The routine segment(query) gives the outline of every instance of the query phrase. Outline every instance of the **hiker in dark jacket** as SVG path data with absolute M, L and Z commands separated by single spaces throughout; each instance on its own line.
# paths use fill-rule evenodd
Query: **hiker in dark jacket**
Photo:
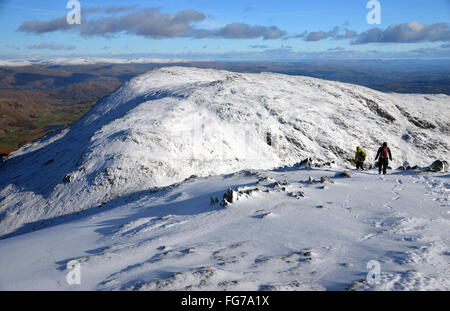
M 388 165 L 389 159 L 392 161 L 392 157 L 391 152 L 385 141 L 382 146 L 378 150 L 375 160 L 379 158 L 378 165 L 379 175 L 382 171 L 385 176 Z

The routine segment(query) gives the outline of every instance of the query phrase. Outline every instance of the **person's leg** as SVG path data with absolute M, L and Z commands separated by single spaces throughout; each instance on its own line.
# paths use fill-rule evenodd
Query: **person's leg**
M 379 158 L 378 165 L 379 174 L 381 174 L 382 170 L 382 166 L 383 166 L 381 158 L 380 160 Z
M 387 171 L 388 162 L 386 159 L 383 164 L 383 174 L 386 175 Z

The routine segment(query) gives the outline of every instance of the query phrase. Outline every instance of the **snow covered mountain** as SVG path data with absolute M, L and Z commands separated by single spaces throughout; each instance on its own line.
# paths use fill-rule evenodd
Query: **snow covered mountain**
M 84 65 L 105 64 L 146 64 L 150 63 L 159 64 L 164 64 L 175 63 L 179 64 L 189 62 L 189 60 L 181 59 L 169 59 L 147 58 L 125 59 L 104 58 L 90 57 L 83 58 L 58 58 L 39 60 L 0 60 L 0 67 L 16 67 L 33 65 L 54 66 Z
M 135 78 L 101 101 L 83 118 L 68 128 L 47 136 L 10 154 L 0 165 L 0 289 L 134 289 L 152 290 L 193 289 L 247 290 L 346 289 L 450 289 L 449 172 L 428 173 L 423 170 L 393 171 L 387 176 L 378 176 L 376 171 L 353 172 L 350 178 L 339 177 L 342 170 L 350 168 L 356 146 L 364 147 L 370 165 L 382 141 L 389 143 L 394 159 L 391 166 L 395 169 L 406 161 L 411 165 L 427 166 L 437 159 L 448 160 L 450 126 L 449 97 L 445 95 L 387 94 L 356 85 L 269 73 L 245 74 L 207 69 L 172 67 L 155 70 Z M 66 283 L 67 265 L 73 258 L 82 264 L 82 284 L 74 286 Z M 367 263 L 372 260 L 381 263 L 381 281 L 375 285 L 366 283 Z
M 449 97 L 444 95 L 414 95 L 384 94 L 364 87 L 304 77 L 296 77 L 270 73 L 242 74 L 215 70 L 178 67 L 157 69 L 133 79 L 114 93 L 100 101 L 82 120 L 52 136 L 48 136 L 11 154 L 0 168 L 0 234 L 7 234 L 27 223 L 38 221 L 93 208 L 121 196 L 155 187 L 167 186 L 184 180 L 192 175 L 203 176 L 232 173 L 244 169 L 269 169 L 294 164 L 310 157 L 321 163 L 329 162 L 331 166 L 348 167 L 356 146 L 362 146 L 368 153 L 370 162 L 381 142 L 387 141 L 392 149 L 394 160 L 392 166 L 397 167 L 407 160 L 412 165 L 427 166 L 436 159 L 447 158 L 449 149 L 450 115 L 448 107 Z

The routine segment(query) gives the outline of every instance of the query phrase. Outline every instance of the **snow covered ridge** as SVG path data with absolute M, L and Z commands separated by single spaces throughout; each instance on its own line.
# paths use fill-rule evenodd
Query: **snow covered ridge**
M 232 174 L 192 178 L 172 186 L 138 192 L 108 202 L 102 208 L 89 210 L 80 217 L 67 217 L 63 221 L 55 220 L 57 224 L 31 233 L 0 240 L 0 290 L 272 290 L 450 290 L 450 244 L 449 173 L 417 174 L 413 171 L 397 172 L 381 177 L 375 171 L 351 172 L 350 178 L 338 177 L 340 170 L 324 169 L 303 170 L 296 167 L 287 167 L 283 169 L 242 171 Z M 73 259 L 80 264 L 80 285 L 70 285 L 67 281 L 68 273 L 74 271 L 67 267 Z M 368 282 L 369 271 L 367 263 L 374 260 L 380 264 L 377 283 Z M 231 200 L 225 206 L 219 203 L 224 194 Z
M 15 67 L 28 66 L 32 64 L 30 61 L 26 60 L 0 60 L 0 67 Z
M 105 64 L 136 64 L 155 63 L 160 64 L 179 63 L 183 63 L 190 62 L 190 60 L 182 59 L 169 59 L 147 58 L 125 59 L 103 58 L 89 57 L 84 58 L 61 58 L 38 60 L 0 60 L 0 67 L 14 67 L 34 65 L 54 66 L 57 65 L 82 65 Z
M 395 168 L 407 161 L 412 165 L 427 166 L 437 159 L 446 159 L 449 153 L 450 113 L 448 107 L 449 95 L 386 94 L 360 86 L 305 77 L 296 77 L 271 73 L 245 74 L 216 70 L 179 67 L 170 67 L 152 71 L 133 79 L 111 95 L 103 99 L 84 117 L 63 133 L 42 139 L 11 154 L 0 168 L 0 235 L 11 233 L 17 229 L 25 231 L 39 228 L 39 220 L 53 218 L 96 207 L 128 194 L 181 182 L 192 175 L 203 176 L 227 174 L 246 169 L 271 169 L 296 163 L 308 158 L 337 167 L 350 167 L 356 146 L 361 146 L 368 154 L 371 163 L 379 146 L 384 141 L 388 141 L 395 161 L 390 165 Z

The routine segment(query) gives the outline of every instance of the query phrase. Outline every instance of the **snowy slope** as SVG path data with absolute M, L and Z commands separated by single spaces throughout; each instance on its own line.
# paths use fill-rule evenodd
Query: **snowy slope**
M 304 77 L 295 77 L 271 73 L 243 74 L 207 69 L 173 67 L 159 69 L 135 78 L 108 97 L 99 102 L 84 118 L 63 132 L 47 137 L 11 154 L 0 168 L 0 234 L 33 230 L 43 225 L 40 221 L 64 215 L 72 215 L 82 210 L 95 208 L 126 195 L 183 181 L 191 175 L 204 176 L 226 174 L 245 169 L 270 169 L 296 163 L 311 156 L 319 162 L 330 162 L 332 167 L 347 167 L 357 144 L 368 151 L 369 159 L 373 159 L 380 143 L 386 141 L 390 144 L 394 158 L 393 167 L 399 166 L 406 160 L 412 165 L 426 166 L 436 159 L 448 159 L 449 144 L 449 97 L 444 95 L 413 95 L 385 94 L 359 86 Z M 267 142 L 267 133 L 270 133 L 271 146 Z
M 0 60 L 0 67 L 15 67 L 28 66 L 32 64 L 32 62 L 28 60 Z
M 60 58 L 41 60 L 33 63 L 46 66 L 61 65 L 82 65 L 105 64 L 134 64 L 157 63 L 167 64 L 172 63 L 185 63 L 191 61 L 184 59 L 169 59 L 147 58 L 125 59 L 104 58 L 90 57 L 84 58 Z
M 424 174 L 398 171 L 383 177 L 372 171 L 354 172 L 351 178 L 335 178 L 336 169 L 299 169 L 293 166 L 270 171 L 243 171 L 234 174 L 192 178 L 182 183 L 157 191 L 144 190 L 109 202 L 95 212 L 65 219 L 57 225 L 0 241 L 0 290 L 288 290 L 450 290 L 450 207 L 449 203 L 450 177 L 448 173 Z M 67 263 L 76 259 L 81 265 L 81 285 L 69 285 L 66 281 Z M 220 199 L 229 187 L 242 193 L 236 201 L 223 207 L 218 204 L 211 204 L 211 197 Z M 370 284 L 366 281 L 369 270 L 366 263 L 376 259 L 380 266 L 380 283 Z M 318 180 L 323 176 L 331 177 L 333 183 L 308 183 L 310 178 Z

